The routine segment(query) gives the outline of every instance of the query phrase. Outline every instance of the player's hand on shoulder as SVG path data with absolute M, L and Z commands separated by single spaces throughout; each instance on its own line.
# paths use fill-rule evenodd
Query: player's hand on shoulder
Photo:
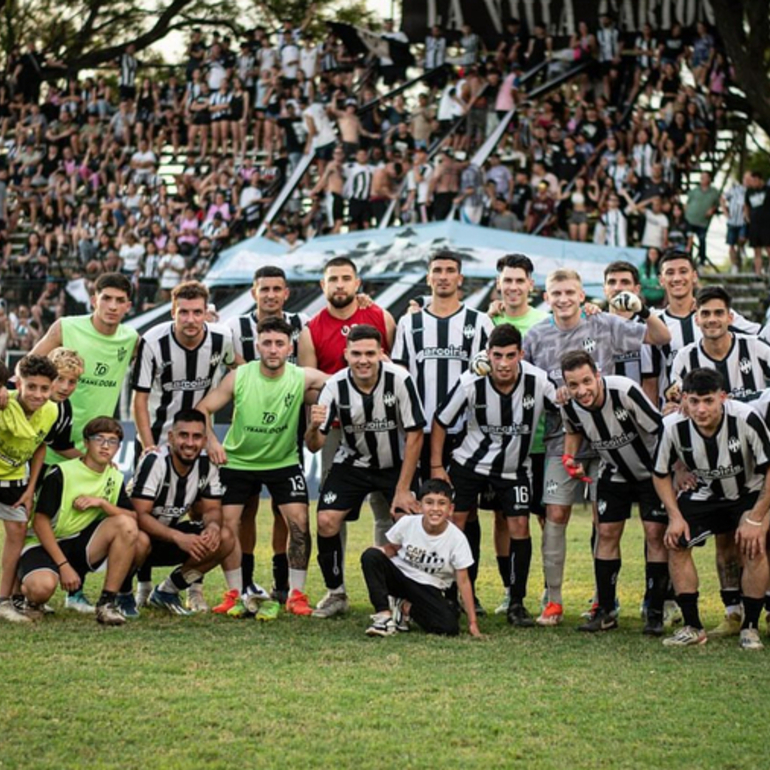
M 599 314 L 603 312 L 601 308 L 597 304 L 590 302 L 585 302 L 582 309 L 586 316 L 591 316 Z
M 364 292 L 356 294 L 356 301 L 359 308 L 364 310 L 370 307 L 375 304 L 374 301 L 370 295 Z
M 571 400 L 571 396 L 569 390 L 567 386 L 561 386 L 556 389 L 556 403 L 560 406 L 564 405 Z

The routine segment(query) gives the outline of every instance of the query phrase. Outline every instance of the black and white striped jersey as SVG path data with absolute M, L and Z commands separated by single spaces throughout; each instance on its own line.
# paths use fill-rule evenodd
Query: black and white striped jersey
M 538 423 L 544 410 L 556 411 L 556 390 L 544 371 L 526 362 L 521 362 L 518 380 L 510 393 L 502 393 L 495 386 L 491 377 L 477 376 L 468 371 L 461 376 L 446 399 L 436 411 L 435 420 L 446 429 L 466 420 L 466 431 L 462 443 L 452 452 L 453 459 L 467 469 L 480 475 L 506 479 L 514 479 L 528 472 L 530 450 Z
M 411 376 L 405 369 L 389 362 L 382 362 L 377 383 L 371 393 L 363 393 L 355 384 L 351 370 L 347 367 L 331 377 L 325 384 L 317 401 L 328 408 L 327 418 L 320 430 L 327 435 L 335 422 L 339 422 L 341 441 L 333 462 L 364 468 L 386 469 L 397 467 L 401 464 L 405 431 L 423 430 L 426 423 L 421 403 Z
M 173 321 L 158 325 L 149 330 L 140 341 L 132 377 L 132 388 L 139 392 L 150 393 L 149 406 L 153 439 L 157 443 L 164 441 L 176 413 L 184 409 L 194 408 L 210 390 L 218 385 L 224 374 L 224 367 L 234 363 L 233 346 L 230 330 L 225 327 L 207 324 L 205 336 L 199 345 L 191 350 L 183 347 L 173 334 Z
M 230 319 L 227 323 L 232 335 L 233 348 L 236 356 L 243 358 L 247 363 L 258 358 L 256 350 L 257 332 L 256 310 L 249 314 Z M 310 318 L 304 313 L 297 313 L 283 312 L 283 319 L 293 328 L 292 338 L 293 352 L 287 361 L 297 364 L 298 348 L 298 338 Z
M 345 182 L 343 188 L 343 197 L 349 200 L 356 200 L 367 201 L 370 199 L 374 168 L 371 165 L 354 162 L 346 164 L 343 168 L 343 174 L 345 178 Z
M 466 370 L 472 357 L 485 348 L 494 325 L 488 315 L 463 305 L 452 315 L 444 318 L 436 316 L 425 309 L 404 315 L 399 321 L 391 355 L 392 360 L 408 369 L 414 380 L 428 422 L 426 432 L 430 430 L 430 424 L 438 406 L 443 402 Z M 452 432 L 458 432 L 462 427 L 461 420 Z
M 663 418 L 638 385 L 630 379 L 622 376 L 603 377 L 605 396 L 602 406 L 596 409 L 586 409 L 573 399 L 562 405 L 563 421 L 568 432 L 582 434 L 603 460 L 602 476 L 613 482 L 634 482 L 649 479 L 652 475 L 655 447 L 662 428 Z
M 764 422 L 749 404 L 727 399 L 723 404 L 724 414 L 717 432 L 712 437 L 704 437 L 691 420 L 682 414 L 674 413 L 664 418 L 664 429 L 656 450 L 654 473 L 663 478 L 670 474 L 676 461 L 680 459 L 698 481 L 696 489 L 681 492 L 680 497 L 695 501 L 722 500 L 738 500 L 745 494 L 759 491 L 762 487 L 770 456 L 770 442 Z
M 723 376 L 726 391 L 731 398 L 743 401 L 755 400 L 770 384 L 770 346 L 759 338 L 733 334 L 731 347 L 726 357 L 721 360 L 715 360 L 707 354 L 703 347 L 703 340 L 687 345 L 677 353 L 672 366 L 671 381 L 680 385 L 686 374 L 696 368 L 716 369 Z
M 173 464 L 169 447 L 165 445 L 144 455 L 140 461 L 135 474 L 128 487 L 128 493 L 130 497 L 153 502 L 152 515 L 165 525 L 170 526 L 189 514 L 195 502 L 202 499 L 222 499 L 224 492 L 217 466 L 205 455 L 201 455 L 183 476 L 178 474 Z
M 687 345 L 702 340 L 702 335 L 700 329 L 695 322 L 695 310 L 683 317 L 674 315 L 664 310 L 652 310 L 665 323 L 671 334 L 672 339 L 667 345 L 651 347 L 652 357 L 652 374 L 658 377 L 660 400 L 664 402 L 664 395 L 671 383 L 671 369 L 675 358 L 678 352 Z M 748 335 L 755 335 L 759 333 L 760 325 L 747 319 L 737 312 L 733 310 L 733 321 L 730 327 L 730 331 Z
M 74 447 L 71 432 L 73 420 L 73 412 L 71 403 L 68 398 L 57 403 L 58 413 L 56 421 L 49 431 L 45 439 L 46 446 L 57 452 L 65 451 Z
M 119 66 L 119 85 L 123 87 L 134 87 L 136 82 L 138 63 L 137 59 L 132 55 L 126 52 L 121 55 L 118 60 Z
M 226 119 L 230 116 L 230 106 L 232 99 L 232 93 L 228 91 L 224 93 L 217 91 L 210 95 L 210 112 L 211 118 L 215 120 Z

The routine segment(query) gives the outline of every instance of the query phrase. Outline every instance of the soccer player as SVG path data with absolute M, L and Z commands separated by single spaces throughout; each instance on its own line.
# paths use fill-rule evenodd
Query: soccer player
M 257 359 L 257 326 L 259 322 L 268 318 L 282 318 L 293 327 L 292 339 L 293 349 L 288 359 L 289 364 L 297 362 L 299 336 L 309 320 L 305 314 L 285 311 L 284 306 L 290 295 L 284 270 L 279 267 L 265 266 L 257 269 L 254 276 L 251 294 L 257 304 L 253 312 L 230 320 L 228 324 L 232 333 L 236 365 Z M 273 529 L 272 536 L 273 558 L 273 597 L 284 605 L 289 592 L 288 576 L 289 572 L 287 546 L 289 534 L 279 510 L 273 505 Z M 254 551 L 256 544 L 256 517 L 259 501 L 259 497 L 254 497 L 247 502 L 243 512 L 239 534 L 242 556 L 243 583 L 246 587 L 253 582 L 254 564 Z M 300 423 L 300 443 L 304 432 L 304 418 Z
M 672 364 L 677 354 L 685 345 L 701 340 L 701 331 L 695 322 L 696 304 L 694 293 L 698 283 L 697 267 L 688 253 L 675 249 L 670 249 L 664 253 L 658 263 L 659 283 L 666 290 L 667 305 L 665 309 L 653 311 L 668 326 L 671 336 L 671 341 L 661 346 L 652 348 L 652 372 L 657 378 L 657 395 L 654 388 L 655 378 L 645 382 L 645 391 L 652 400 L 657 397 L 659 407 L 666 401 L 665 395 L 671 383 L 670 378 Z M 734 311 L 731 330 L 754 336 L 760 332 L 760 324 L 749 321 Z
M 197 409 L 184 409 L 176 412 L 165 445 L 144 454 L 137 467 L 129 492 L 140 530 L 149 536 L 151 550 L 143 566 L 176 566 L 175 570 L 150 593 L 149 604 L 179 615 L 192 614 L 181 603 L 178 593 L 187 589 L 205 574 L 222 563 L 234 547 L 234 533 L 223 524 L 221 503 L 224 492 L 217 467 L 207 456 L 201 454 L 207 442 L 206 417 Z
M 309 615 L 311 611 L 305 589 L 310 548 L 307 484 L 300 461 L 297 440 L 298 424 L 305 404 L 314 404 L 326 379 L 324 373 L 309 367 L 299 367 L 286 361 L 292 352 L 292 327 L 281 318 L 269 318 L 259 323 L 257 347 L 259 358 L 234 370 L 198 406 L 210 422 L 211 416 L 231 401 L 234 405 L 232 422 L 222 445 L 209 428 L 208 453 L 212 461 L 221 467 L 221 478 L 226 490 L 223 503 L 224 524 L 236 533 L 246 501 L 259 493 L 264 484 L 287 522 L 290 535 L 290 544 L 288 553 L 290 592 L 286 604 L 286 610 L 295 615 Z M 223 602 L 213 611 L 240 617 L 247 614 L 243 600 L 244 588 L 241 567 L 241 550 L 237 537 L 234 548 L 222 564 L 228 588 Z M 268 621 L 276 616 L 279 606 L 277 602 L 263 602 L 257 617 Z M 254 590 L 261 598 L 264 589 Z
M 728 397 L 742 401 L 755 400 L 770 384 L 770 345 L 755 337 L 737 334 L 731 330 L 734 320 L 730 294 L 722 286 L 709 286 L 697 291 L 695 322 L 702 336 L 700 340 L 686 345 L 677 353 L 672 366 L 671 378 L 672 384 L 679 384 L 688 371 L 698 368 L 713 368 L 719 371 L 724 380 Z
M 638 323 L 606 313 L 584 315 L 581 306 L 585 298 L 580 277 L 575 271 L 560 268 L 547 276 L 545 297 L 551 307 L 554 316 L 533 326 L 524 337 L 525 359 L 547 372 L 565 401 L 568 396 L 561 373 L 561 357 L 565 352 L 581 349 L 591 352 L 599 370 L 613 374 L 615 357 L 633 350 L 640 350 L 643 343 L 662 345 L 670 340 L 670 335 L 664 324 L 639 302 L 638 313 L 645 323 Z M 547 626 L 556 625 L 564 618 L 561 589 L 566 555 L 566 529 L 574 499 L 583 491 L 583 481 L 569 476 L 560 459 L 564 453 L 561 420 L 546 416 L 546 462 L 543 500 L 546 506 L 546 520 L 543 533 L 543 561 L 549 599 L 537 623 Z M 587 455 L 584 464 L 587 475 L 595 480 L 598 463 L 596 456 Z M 619 294 L 611 303 L 626 307 L 631 300 L 626 294 Z M 595 484 L 590 484 L 591 499 L 595 499 Z
M 56 320 L 31 352 L 37 355 L 48 355 L 53 349 L 61 346 L 78 352 L 85 364 L 85 370 L 70 398 L 72 409 L 72 434 L 77 448 L 84 452 L 83 427 L 95 415 L 114 415 L 125 379 L 134 354 L 138 336 L 135 330 L 121 323 L 131 306 L 132 287 L 128 278 L 120 273 L 105 273 L 96 278 L 91 299 L 93 314 L 61 318 Z M 49 460 L 59 462 L 55 456 Z
M 648 587 L 646 623 L 643 634 L 660 636 L 663 632 L 663 609 L 668 579 L 667 553 L 663 541 L 667 521 L 665 511 L 655 491 L 652 479 L 654 449 L 662 426 L 662 417 L 635 381 L 623 376 L 602 376 L 590 354 L 582 350 L 565 353 L 561 362 L 563 377 L 571 399 L 562 405 L 562 417 L 566 432 L 562 462 L 568 474 L 580 478 L 585 476 L 585 469 L 576 456 L 583 440 L 587 441 L 602 459 L 602 469 L 597 484 L 597 506 L 598 520 L 594 562 L 598 607 L 591 618 L 577 629 L 586 632 L 600 632 L 617 628 L 615 609 L 617 579 L 621 568 L 620 540 L 634 502 L 638 502 L 646 540 L 646 583 Z
M 10 391 L 6 405 L 0 412 L 0 518 L 3 522 L 5 533 L 2 554 L 2 572 L 0 576 L 0 618 L 13 622 L 29 622 L 31 618 L 24 614 L 24 607 L 16 607 L 11 597 L 30 512 L 33 508 L 34 485 L 29 483 L 27 464 L 35 456 L 40 465 L 45 455 L 44 440 L 56 421 L 58 412 L 57 406 L 49 401 L 52 385 L 57 375 L 56 367 L 46 357 L 27 355 L 17 364 L 17 390 Z M 0 384 L 4 385 L 9 375 L 7 367 L 0 361 Z
M 139 440 L 145 453 L 156 449 L 164 442 L 179 411 L 192 409 L 222 380 L 224 366 L 232 366 L 235 360 L 231 336 L 228 329 L 207 323 L 206 317 L 209 294 L 207 287 L 195 280 L 178 284 L 172 291 L 171 321 L 159 324 L 148 330 L 140 341 L 131 383 L 134 394 L 134 413 Z M 140 570 L 136 601 L 140 607 L 147 603 L 152 589 L 150 563 Z M 195 582 L 187 593 L 188 606 L 195 611 L 209 611 L 203 595 L 201 583 Z
M 320 284 L 326 300 L 326 307 L 322 309 L 310 320 L 300 336 L 298 358 L 300 366 L 318 369 L 328 375 L 333 375 L 346 367 L 345 353 L 347 336 L 352 328 L 362 324 L 371 325 L 380 332 L 383 351 L 387 355 L 392 347 L 396 328 L 392 314 L 374 304 L 361 308 L 357 295 L 361 285 L 355 264 L 347 257 L 334 257 L 326 263 Z M 381 494 L 374 494 L 370 500 L 375 519 L 374 538 L 376 544 L 385 544 L 385 534 L 391 525 L 390 507 Z M 326 477 L 331 467 L 341 438 L 339 430 L 335 427 L 328 436 L 321 455 L 322 476 Z
M 473 357 L 484 349 L 493 324 L 487 315 L 466 306 L 459 300 L 463 282 L 461 254 L 447 250 L 442 250 L 432 254 L 429 260 L 427 281 L 431 291 L 430 300 L 426 307 L 415 312 L 409 312 L 399 320 L 391 357 L 393 361 L 406 367 L 415 382 L 427 422 L 425 432 L 429 433 L 435 411 L 468 367 Z M 470 544 L 474 562 L 469 571 L 474 586 L 480 555 L 481 531 L 475 506 L 470 516 L 454 522 L 463 529 Z M 431 453 L 430 440 L 423 443 L 419 474 L 422 481 L 431 477 Z M 449 430 L 451 438 L 446 441 L 444 461 L 447 466 L 453 447 L 457 445 L 463 425 L 461 421 Z M 475 598 L 478 613 L 483 614 L 480 604 Z
M 34 535 L 27 539 L 19 565 L 22 588 L 28 602 L 35 608 L 50 600 L 59 582 L 66 591 L 76 591 L 86 574 L 98 570 L 106 560 L 106 575 L 95 613 L 97 622 L 106 625 L 123 625 L 126 619 L 117 605 L 117 594 L 127 588 L 125 581 L 133 567 L 145 558 L 150 540 L 138 530 L 134 512 L 124 486 L 122 473 L 111 465 L 124 435 L 120 422 L 108 417 L 96 417 L 84 426 L 83 443 L 86 451 L 84 457 L 66 460 L 48 471 L 35 505 L 33 523 Z
M 472 558 L 467 540 L 462 533 L 451 521 L 454 489 L 442 479 L 431 479 L 423 484 L 418 495 L 421 515 L 401 517 L 388 532 L 388 542 L 385 546 L 368 548 L 362 555 L 361 563 L 371 602 L 375 612 L 365 634 L 372 636 L 391 636 L 399 631 L 408 631 L 411 618 L 429 634 L 459 635 L 458 608 L 448 594 L 455 582 L 468 613 L 469 631 L 472 636 L 481 637 L 473 605 L 473 598 L 468 571 Z M 391 609 L 389 596 L 399 597 L 394 613 Z
M 418 509 L 411 487 L 421 452 L 425 422 L 421 404 L 412 377 L 402 367 L 382 360 L 383 341 L 381 332 L 373 326 L 362 324 L 352 328 L 347 336 L 345 356 L 349 366 L 329 379 L 323 389 L 316 405 L 312 406 L 306 438 L 307 447 L 314 452 L 323 447 L 335 421 L 339 421 L 341 439 L 331 468 L 320 489 L 317 518 L 318 561 L 328 591 L 313 612 L 314 617 L 329 618 L 348 611 L 348 603 L 344 581 L 344 558 L 340 531 L 345 520 L 357 520 L 361 505 L 368 494 L 379 490 L 386 498 L 391 516 L 397 518 Z
M 682 383 L 683 413 L 671 413 L 664 420 L 664 430 L 656 451 L 654 484 L 670 518 L 665 540 L 669 553 L 669 564 L 685 626 L 663 642 L 667 646 L 703 645 L 708 639 L 698 612 L 698 578 L 692 555 L 692 547 L 701 544 L 712 534 L 733 533 L 740 549 L 742 560 L 741 590 L 744 615 L 740 632 L 740 647 L 754 651 L 763 647 L 757 628 L 768 581 L 768 564 L 765 552 L 770 506 L 770 443 L 764 423 L 750 405 L 728 399 L 721 375 L 713 369 L 698 368 L 688 372 Z M 678 458 L 696 478 L 697 485 L 676 495 L 671 478 L 672 466 Z
M 534 622 L 524 604 L 532 552 L 532 544 L 528 519 L 532 492 L 529 453 L 544 408 L 556 409 L 556 390 L 544 372 L 521 360 L 522 337 L 517 327 L 508 324 L 495 327 L 488 341 L 489 373 L 487 377 L 465 372 L 435 414 L 431 432 L 431 470 L 433 477 L 449 481 L 456 491 L 454 520 L 460 527 L 474 507 L 479 495 L 491 487 L 495 494 L 499 508 L 506 519 L 510 541 L 509 574 L 510 599 L 507 615 L 510 624 L 521 627 L 533 626 Z M 465 433 L 461 443 L 453 450 L 448 474 L 444 469 L 443 460 L 447 431 L 458 422 L 465 422 Z
M 530 305 L 530 296 L 535 290 L 533 277 L 534 265 L 525 254 L 510 254 L 498 259 L 496 287 L 500 298 L 490 305 L 489 314 L 495 326 L 506 323 L 513 325 L 524 335 L 535 324 L 547 318 L 547 313 Z M 491 508 L 495 510 L 495 549 L 498 567 L 505 591 L 503 601 L 495 610 L 495 614 L 506 614 L 510 605 L 510 578 L 511 574 L 510 547 L 511 540 L 506 520 L 498 506 L 495 497 L 488 493 L 481 498 L 480 509 Z M 545 448 L 543 440 L 546 421 L 541 417 L 530 446 L 531 482 L 530 512 L 544 520 L 546 510 L 542 503 L 545 460 Z

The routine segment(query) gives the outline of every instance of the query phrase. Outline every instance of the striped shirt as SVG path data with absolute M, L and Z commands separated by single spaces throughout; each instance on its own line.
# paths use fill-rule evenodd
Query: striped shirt
M 233 347 L 230 330 L 225 327 L 206 324 L 206 333 L 201 343 L 195 349 L 187 349 L 178 342 L 173 333 L 174 321 L 154 326 L 141 338 L 132 376 L 132 388 L 139 392 L 150 393 L 149 409 L 151 418 L 151 431 L 156 444 L 164 440 L 176 414 L 181 410 L 194 408 L 223 377 L 223 365 L 228 366 L 234 362 Z
M 599 49 L 599 60 L 602 62 L 608 62 L 618 57 L 620 52 L 620 32 L 615 26 L 610 28 L 602 27 L 596 32 L 596 38 Z
M 742 401 L 750 401 L 756 399 L 770 384 L 770 345 L 757 338 L 733 334 L 730 350 L 723 360 L 716 360 L 709 356 L 703 348 L 703 340 L 685 346 L 676 356 L 672 366 L 671 382 L 681 383 L 687 373 L 696 368 L 716 369 L 723 376 L 726 391 L 730 397 Z
M 656 451 L 654 471 L 658 477 L 669 476 L 678 458 L 699 481 L 695 489 L 681 492 L 680 497 L 693 501 L 724 500 L 736 501 L 746 494 L 759 491 L 762 487 L 770 456 L 770 443 L 765 425 L 759 415 L 747 404 L 728 399 L 723 405 L 724 415 L 717 431 L 712 437 L 704 437 L 690 419 L 679 413 L 673 413 L 664 418 L 664 428 Z
M 73 414 L 72 405 L 68 399 L 57 403 L 58 411 L 58 415 L 56 421 L 48 433 L 45 439 L 45 443 L 47 447 L 57 452 L 65 451 L 74 447 L 71 433 L 73 418 Z
M 343 196 L 350 201 L 352 199 L 357 200 L 368 201 L 370 197 L 373 177 L 373 168 L 367 164 L 360 164 L 356 162 L 346 164 L 343 169 L 343 174 L 345 178 L 345 182 L 343 190 Z
M 224 492 L 217 468 L 206 455 L 200 455 L 185 475 L 179 475 L 174 467 L 169 447 L 167 445 L 145 454 L 140 461 L 135 474 L 127 489 L 130 497 L 153 502 L 152 515 L 166 526 L 171 526 L 189 514 L 194 503 L 202 499 L 222 499 Z
M 138 66 L 137 59 L 129 53 L 125 53 L 120 56 L 118 61 L 120 70 L 119 79 L 119 86 L 131 88 L 135 86 Z
M 211 119 L 215 120 L 220 119 L 227 119 L 230 114 L 230 104 L 232 100 L 232 92 L 221 93 L 221 91 L 217 91 L 209 97 Z
M 452 388 L 467 369 L 471 358 L 486 347 L 489 335 L 495 326 L 488 316 L 474 309 L 462 305 L 455 313 L 445 318 L 436 316 L 426 309 L 405 315 L 399 320 L 391 356 L 392 360 L 408 369 L 413 378 L 428 421 L 426 432 L 430 431 L 430 423 L 437 408 L 447 397 Z M 462 420 L 454 432 L 458 432 L 462 427 Z
M 587 439 L 603 461 L 602 476 L 610 482 L 634 482 L 648 480 L 652 474 L 654 453 L 659 433 L 662 428 L 663 418 L 636 383 L 623 376 L 609 376 L 603 378 L 605 397 L 602 406 L 597 409 L 586 409 L 573 399 L 562 406 L 561 411 L 567 433 L 580 433 Z
M 256 350 L 257 330 L 256 310 L 249 314 L 230 319 L 227 324 L 231 332 L 234 354 L 248 362 L 259 359 Z M 291 363 L 297 363 L 298 349 L 298 338 L 310 318 L 304 313 L 297 313 L 283 312 L 283 318 L 293 329 L 292 339 L 293 351 L 287 360 Z
M 652 375 L 658 377 L 659 387 L 659 394 L 662 404 L 665 392 L 671 383 L 671 368 L 678 352 L 685 346 L 702 339 L 701 331 L 695 322 L 695 309 L 684 317 L 672 315 L 667 309 L 661 310 L 652 310 L 666 325 L 671 334 L 671 341 L 665 345 L 652 347 Z M 736 332 L 746 335 L 755 335 L 759 333 L 760 325 L 750 321 L 737 312 L 733 310 L 733 321 L 730 327 L 730 332 Z
M 461 445 L 455 449 L 452 456 L 457 463 L 477 474 L 504 479 L 515 479 L 529 472 L 529 455 L 537 425 L 544 410 L 556 411 L 556 390 L 544 371 L 526 362 L 521 362 L 519 376 L 512 391 L 507 394 L 499 392 L 490 376 L 477 376 L 468 371 L 460 377 L 446 400 L 436 412 L 435 420 L 446 429 L 466 419 L 466 432 Z
M 609 209 L 600 216 L 600 222 L 605 226 L 605 245 L 609 246 L 626 248 L 627 244 L 627 219 L 624 213 L 618 208 L 616 209 Z
M 338 419 L 341 432 L 341 441 L 333 462 L 362 468 L 387 469 L 400 466 L 405 432 L 424 429 L 426 423 L 421 404 L 411 376 L 403 368 L 388 362 L 382 362 L 377 383 L 371 393 L 364 393 L 358 389 L 349 368 L 343 369 L 327 381 L 319 397 L 318 403 L 328 408 L 327 417 L 320 429 L 326 436 Z
M 727 224 L 731 226 L 742 227 L 746 222 L 745 215 L 746 187 L 741 184 L 735 184 L 724 194 L 724 198 L 728 205 L 728 217 Z

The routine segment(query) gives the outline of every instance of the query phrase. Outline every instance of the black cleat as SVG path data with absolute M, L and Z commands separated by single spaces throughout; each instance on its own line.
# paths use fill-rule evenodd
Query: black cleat
M 591 618 L 585 623 L 577 627 L 577 631 L 592 633 L 607 631 L 618 628 L 618 624 L 617 619 L 607 612 L 602 608 L 598 608 Z
M 646 620 L 642 633 L 645 635 L 659 637 L 664 634 L 664 619 L 663 612 L 648 609 Z
M 526 627 L 534 627 L 535 622 L 531 615 L 523 604 L 511 604 L 507 611 L 507 617 L 508 623 L 515 627 L 525 628 Z

